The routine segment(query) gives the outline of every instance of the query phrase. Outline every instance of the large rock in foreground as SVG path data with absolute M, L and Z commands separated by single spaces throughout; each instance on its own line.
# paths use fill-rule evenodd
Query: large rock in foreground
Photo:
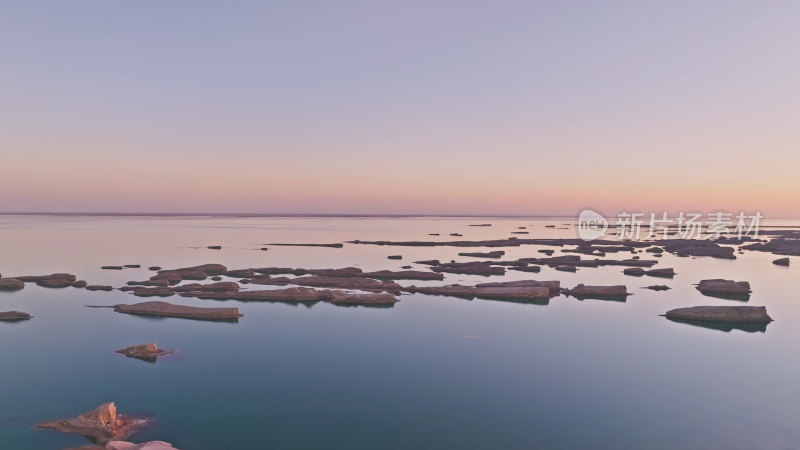
M 122 304 L 113 307 L 116 312 L 139 315 L 161 316 L 205 320 L 236 320 L 244 315 L 239 313 L 238 308 L 211 308 L 174 305 L 166 302 L 154 301 L 130 305 Z
M 696 306 L 692 307 L 680 308 L 668 311 L 665 315 L 668 319 L 735 323 L 768 323 L 773 320 L 767 313 L 766 308 L 762 306 Z
M 117 439 L 123 439 L 131 434 L 137 429 L 147 424 L 148 419 L 129 417 L 118 413 L 113 402 L 104 404 L 89 412 L 82 414 L 75 418 L 52 421 L 36 425 L 40 428 L 53 429 L 66 433 L 77 434 L 85 436 L 94 442 L 101 444 Z
M 15 321 L 28 320 L 34 317 L 27 313 L 18 311 L 9 311 L 7 312 L 0 312 L 0 321 Z

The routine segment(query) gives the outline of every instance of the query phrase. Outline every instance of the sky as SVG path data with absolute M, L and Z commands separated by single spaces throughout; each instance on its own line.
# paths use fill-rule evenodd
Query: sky
M 800 217 L 800 1 L 473 1 L 469 0 L 337 1 L 8 1 L 0 5 L 0 212 L 73 212 L 572 215 L 588 207 L 612 216 L 619 211 L 761 211 L 766 217 Z

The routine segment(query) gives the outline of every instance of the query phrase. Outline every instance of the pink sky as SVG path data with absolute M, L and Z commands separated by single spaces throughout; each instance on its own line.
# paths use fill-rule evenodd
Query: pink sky
M 786 2 L 732 4 L 712 1 L 699 6 L 691 2 L 593 4 L 546 2 L 490 8 L 480 2 L 383 4 L 347 1 L 335 6 L 268 5 L 246 2 L 240 7 L 173 2 L 154 15 L 146 6 L 101 4 L 88 8 L 58 4 L 47 10 L 24 4 L 7 6 L 0 16 L 0 38 L 15 43 L 4 60 L 0 81 L 9 88 L 0 106 L 2 165 L 0 180 L 0 211 L 448 214 L 572 215 L 587 206 L 612 215 L 621 210 L 662 211 L 760 211 L 768 217 L 800 217 L 800 185 L 796 175 L 800 162 L 800 115 L 799 4 Z

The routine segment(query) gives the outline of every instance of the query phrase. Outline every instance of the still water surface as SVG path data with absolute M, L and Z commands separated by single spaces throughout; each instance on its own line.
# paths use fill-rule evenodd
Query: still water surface
M 624 302 L 555 297 L 546 305 L 404 294 L 394 308 L 337 307 L 324 302 L 312 305 L 204 300 L 170 297 L 166 301 L 195 306 L 237 306 L 244 315 L 238 323 L 215 323 L 168 318 L 142 318 L 84 306 L 143 302 L 123 292 L 90 292 L 76 288 L 48 289 L 29 283 L 23 291 L 0 293 L 0 311 L 22 310 L 36 317 L 24 323 L 0 323 L 0 449 L 57 449 L 89 443 L 83 438 L 33 428 L 41 421 L 74 416 L 112 400 L 123 413 L 151 415 L 158 422 L 131 437 L 130 441 L 165 440 L 182 449 L 345 448 L 351 449 L 704 448 L 748 449 L 800 448 L 800 361 L 797 357 L 800 323 L 796 268 L 772 266 L 773 255 L 749 252 L 734 261 L 665 255 L 656 267 L 674 267 L 678 275 L 672 280 L 624 277 L 621 267 L 582 268 L 572 275 L 545 267 L 537 274 L 510 271 L 504 276 L 488 277 L 492 281 L 519 279 L 560 280 L 565 288 L 578 284 L 626 284 L 633 294 Z M 533 237 L 576 237 L 574 228 L 554 230 L 543 225 L 567 223 L 567 219 L 493 218 L 305 218 L 0 216 L 0 273 L 6 276 L 70 272 L 92 284 L 121 284 L 150 277 L 148 266 L 176 267 L 219 262 L 233 269 L 270 266 L 314 268 L 360 267 L 366 270 L 395 269 L 420 259 L 463 260 L 457 248 L 384 247 L 346 244 L 344 248 L 260 247 L 273 242 L 342 242 L 348 240 L 433 240 L 505 238 L 524 225 Z M 749 305 L 765 305 L 774 320 L 765 332 L 723 331 L 671 322 L 658 315 L 682 306 L 742 304 L 703 296 L 691 285 L 709 277 L 749 281 L 754 289 Z M 151 341 L 179 352 L 152 364 L 114 354 L 115 349 Z M 541 256 L 538 245 L 506 249 L 506 259 Z M 470 284 L 488 280 L 484 277 L 446 274 L 444 283 Z M 104 272 L 101 265 L 141 264 L 144 268 Z M 652 284 L 668 284 L 673 290 L 658 293 L 642 288 Z M 438 284 L 442 282 L 399 281 L 403 284 Z M 493 227 L 468 227 L 472 223 L 492 223 Z M 385 259 L 402 253 L 402 262 Z M 218 243 L 224 250 L 205 249 Z

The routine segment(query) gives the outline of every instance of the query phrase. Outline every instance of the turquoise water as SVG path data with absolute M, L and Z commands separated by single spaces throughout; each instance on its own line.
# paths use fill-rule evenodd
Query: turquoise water
M 238 323 L 142 318 L 84 306 L 142 302 L 126 293 L 42 288 L 29 283 L 22 292 L 0 292 L 0 311 L 23 310 L 36 316 L 29 322 L 0 324 L 0 449 L 57 449 L 88 443 L 84 438 L 34 428 L 41 421 L 73 416 L 113 400 L 121 412 L 152 416 L 156 424 L 132 436 L 129 441 L 166 440 L 183 449 L 342 448 L 354 449 L 643 448 L 800 448 L 800 363 L 796 357 L 800 319 L 795 268 L 772 266 L 773 255 L 747 252 L 734 261 L 665 255 L 656 267 L 674 267 L 678 275 L 672 280 L 624 277 L 621 267 L 584 268 L 573 274 L 543 268 L 540 274 L 513 272 L 487 279 L 559 279 L 566 288 L 578 284 L 626 284 L 633 295 L 623 302 L 557 297 L 542 305 L 404 294 L 394 308 L 337 307 L 327 303 L 305 305 L 168 298 L 173 303 L 202 306 L 238 306 L 244 315 Z M 69 272 L 92 283 L 120 285 L 149 277 L 148 266 L 174 267 L 219 262 L 232 269 L 269 266 L 320 268 L 358 266 L 366 270 L 395 269 L 420 259 L 463 260 L 457 247 L 410 248 L 347 245 L 343 248 L 270 247 L 266 252 L 256 250 L 269 242 L 340 242 L 353 239 L 432 240 L 504 238 L 521 226 L 529 226 L 530 237 L 575 237 L 575 231 L 544 228 L 545 224 L 562 224 L 567 219 L 493 218 L 137 218 L 0 216 L 0 272 L 4 276 Z M 708 277 L 750 281 L 753 291 L 749 305 L 765 305 L 774 319 L 765 332 L 723 331 L 671 322 L 658 315 L 681 306 L 742 304 L 703 296 L 691 284 Z M 152 341 L 178 352 L 153 364 L 121 356 L 112 350 Z M 539 245 L 506 249 L 506 259 L 538 256 Z M 447 274 L 444 283 L 472 283 L 488 280 L 484 277 Z M 143 268 L 103 272 L 100 265 L 142 264 Z M 642 288 L 652 284 L 668 284 L 673 290 L 658 293 Z M 493 227 L 467 227 L 472 223 L 493 223 Z M 399 281 L 403 284 L 436 284 L 441 282 Z M 402 262 L 385 259 L 402 253 Z M 222 251 L 203 247 L 223 244 Z

